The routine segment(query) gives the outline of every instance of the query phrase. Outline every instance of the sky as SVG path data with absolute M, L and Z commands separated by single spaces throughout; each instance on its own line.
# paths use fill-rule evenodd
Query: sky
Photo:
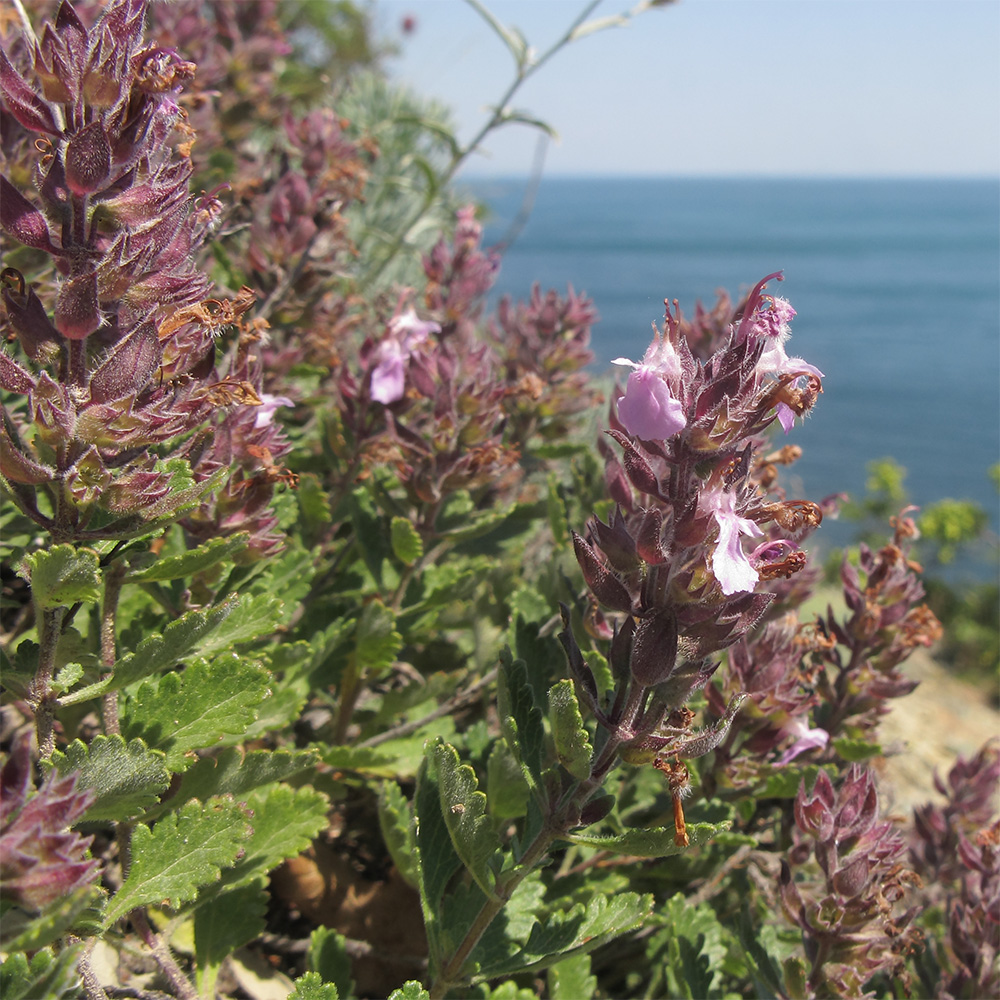
M 1000 176 L 1000 4 L 995 0 L 683 0 L 641 13 L 627 25 L 583 36 L 555 54 L 515 95 L 510 106 L 548 122 L 560 136 L 546 148 L 545 175 L 814 176 Z M 377 30 L 401 49 L 385 66 L 395 79 L 452 107 L 460 139 L 468 141 L 486 119 L 485 107 L 498 101 L 515 76 L 512 56 L 481 15 L 463 0 L 376 0 L 373 10 Z M 518 27 L 537 53 L 543 53 L 562 35 L 584 7 L 584 0 L 485 0 L 499 22 Z M 538 132 L 521 125 L 506 125 L 463 168 L 464 177 L 530 174 Z M 591 19 L 627 12 L 636 0 L 601 0 Z M 402 31 L 404 18 L 412 18 L 413 31 Z

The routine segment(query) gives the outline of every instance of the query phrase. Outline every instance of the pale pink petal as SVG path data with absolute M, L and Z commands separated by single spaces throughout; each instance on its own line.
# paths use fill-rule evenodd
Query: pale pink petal
M 618 399 L 618 415 L 623 425 L 630 434 L 643 440 L 665 440 L 682 430 L 687 425 L 684 410 L 680 402 L 673 398 L 665 381 L 657 372 L 645 366 L 639 366 L 628 378 L 625 395 Z
M 785 730 L 786 734 L 794 735 L 798 737 L 784 752 L 776 762 L 776 766 L 783 766 L 805 751 L 816 748 L 823 748 L 829 743 L 830 735 L 826 730 L 819 728 L 807 728 L 803 720 L 797 718 Z
M 294 407 L 294 402 L 286 396 L 276 396 L 266 393 L 261 393 L 262 404 L 256 408 L 254 428 L 258 429 L 269 426 L 273 421 L 276 410 L 280 407 Z
M 404 354 L 399 345 L 394 341 L 386 341 L 381 346 L 380 355 L 381 359 L 373 370 L 371 380 L 371 396 L 373 400 L 385 404 L 396 402 L 403 397 L 405 384 L 405 361 L 409 356 L 408 352 Z

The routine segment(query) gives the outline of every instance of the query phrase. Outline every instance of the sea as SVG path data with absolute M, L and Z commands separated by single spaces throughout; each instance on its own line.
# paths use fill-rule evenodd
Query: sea
M 1000 183 L 992 179 L 785 179 L 567 178 L 545 176 L 535 190 L 526 178 L 466 180 L 467 189 L 488 208 L 485 245 L 515 238 L 504 252 L 494 295 L 526 299 L 534 282 L 564 293 L 569 285 L 593 299 L 600 317 L 592 332 L 593 371 L 604 374 L 614 357 L 641 358 L 651 338 L 651 323 L 662 322 L 664 299 L 676 299 L 689 315 L 698 299 L 710 307 L 722 287 L 736 299 L 766 274 L 782 269 L 786 280 L 768 289 L 790 300 L 797 313 L 786 350 L 824 371 L 824 391 L 809 419 L 798 423 L 786 440 L 803 446 L 803 456 L 786 480 L 791 495 L 814 499 L 842 491 L 859 500 L 865 492 L 868 462 L 890 456 L 906 469 L 905 487 L 912 503 L 922 506 L 944 498 L 971 499 L 989 512 L 994 533 L 1000 524 L 1000 501 L 987 469 L 1000 461 Z M 842 524 L 821 529 L 828 545 L 844 545 L 854 529 Z M 987 574 L 996 574 L 995 555 L 984 554 Z

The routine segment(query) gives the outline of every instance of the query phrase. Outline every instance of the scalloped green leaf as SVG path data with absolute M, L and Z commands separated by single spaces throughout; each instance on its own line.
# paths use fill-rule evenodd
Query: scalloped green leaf
M 650 894 L 642 895 L 632 892 L 623 892 L 609 898 L 596 894 L 585 907 L 581 902 L 567 911 L 556 911 L 547 915 L 544 924 L 536 921 L 524 946 L 517 953 L 489 962 L 483 962 L 474 982 L 543 969 L 557 962 L 578 954 L 587 953 L 644 923 L 653 911 L 654 897 Z
M 66 706 L 77 704 L 130 685 L 164 670 L 172 668 L 189 656 L 203 650 L 208 638 L 237 608 L 237 599 L 233 598 L 221 604 L 210 608 L 190 611 L 166 626 L 161 634 L 154 634 L 140 642 L 134 652 L 127 653 L 116 662 L 112 676 L 76 691 L 60 699 L 60 704 Z
M 200 889 L 220 880 L 222 869 L 234 864 L 254 831 L 248 820 L 249 813 L 244 807 L 227 798 L 219 798 L 203 804 L 196 799 L 184 804 L 178 812 L 168 814 L 151 829 L 142 823 L 133 829 L 130 870 L 122 886 L 110 901 L 105 914 L 105 928 L 136 907 L 155 903 L 173 908 L 196 897 Z
M 630 829 L 621 834 L 602 836 L 574 832 L 565 835 L 565 839 L 577 844 L 622 855 L 644 858 L 659 858 L 681 853 L 692 847 L 703 845 L 719 833 L 729 830 L 731 823 L 727 821 L 722 823 L 688 823 L 686 829 L 690 843 L 686 846 L 676 845 L 674 828 L 661 827 L 642 829 Z
M 154 804 L 170 784 L 171 777 L 162 751 L 149 748 L 141 739 L 133 739 L 127 744 L 122 736 L 116 734 L 109 736 L 97 735 L 88 746 L 78 739 L 68 745 L 64 751 L 54 751 L 51 762 L 61 775 L 77 769 L 81 774 L 81 785 L 94 789 L 98 797 L 85 813 L 86 821 L 122 821 L 139 815 Z
M 498 820 L 518 818 L 526 814 L 530 797 L 530 789 L 518 764 L 506 743 L 498 739 L 492 747 L 487 762 L 487 800 L 491 814 Z
M 284 608 L 283 601 L 269 593 L 242 597 L 224 621 L 198 648 L 199 654 L 207 657 L 226 650 L 239 643 L 250 642 L 271 634 L 282 619 Z
M 377 801 L 380 829 L 386 846 L 393 861 L 401 875 L 415 889 L 419 885 L 413 853 L 413 824 L 410 806 L 398 785 L 395 781 L 388 780 L 380 783 Z
M 378 601 L 373 601 L 365 605 L 359 620 L 355 637 L 355 654 L 357 667 L 376 675 L 390 668 L 401 648 L 403 641 L 402 637 L 395 627 L 396 623 L 395 614 L 386 606 Z
M 498 676 L 497 699 L 502 734 L 514 757 L 521 766 L 525 779 L 533 789 L 541 786 L 545 737 L 542 713 L 536 704 L 527 679 L 526 664 L 521 660 L 513 661 L 509 649 L 501 651 L 501 666 Z
M 430 995 L 418 981 L 407 981 L 402 987 L 395 990 L 390 994 L 388 1000 L 430 1000 Z
M 557 757 L 568 772 L 580 781 L 589 778 L 593 752 L 588 733 L 584 726 L 572 679 L 562 679 L 549 689 L 549 716 Z
M 425 756 L 418 773 L 414 801 L 414 844 L 413 853 L 424 920 L 432 964 L 440 964 L 442 927 L 440 908 L 441 899 L 450 880 L 463 865 L 454 848 L 442 812 L 436 770 L 430 764 L 430 753 Z
M 338 993 L 346 997 L 354 996 L 354 984 L 352 978 L 352 961 L 347 949 L 347 939 L 333 929 L 321 926 L 314 929 L 310 936 L 310 943 L 307 955 L 307 970 L 318 973 L 325 983 L 332 983 L 337 987 Z
M 413 525 L 408 519 L 396 516 L 392 518 L 390 525 L 390 537 L 393 552 L 397 558 L 407 566 L 411 566 L 419 560 L 423 554 L 424 548 L 422 539 Z
M 244 852 L 237 862 L 223 871 L 220 880 L 200 892 L 196 905 L 201 905 L 215 896 L 249 884 L 264 876 L 285 860 L 305 851 L 311 842 L 328 824 L 329 801 L 324 794 L 308 786 L 296 789 L 278 782 L 253 791 L 246 797 L 245 804 L 252 814 L 252 832 L 244 843 Z
M 231 561 L 232 557 L 246 548 L 250 535 L 244 531 L 230 536 L 213 538 L 193 549 L 175 556 L 161 557 L 149 565 L 130 572 L 128 577 L 129 581 L 145 583 L 163 582 L 187 578 L 205 571 L 224 561 Z
M 439 741 L 430 747 L 437 775 L 441 809 L 454 847 L 462 861 L 484 893 L 495 899 L 493 860 L 498 853 L 499 841 L 487 812 L 487 796 L 478 789 L 478 781 L 471 765 L 461 763 L 456 749 L 448 743 Z
M 240 737 L 257 717 L 257 708 L 269 694 L 270 674 L 256 663 L 244 661 L 235 654 L 228 654 L 209 661 L 196 660 L 180 673 L 172 673 L 146 681 L 127 699 L 121 715 L 121 731 L 128 739 L 144 739 L 150 747 L 165 751 L 167 768 L 184 771 L 193 762 L 184 756 L 190 751 L 222 745 L 228 737 Z
M 77 603 L 97 603 L 101 596 L 101 580 L 98 554 L 90 549 L 77 549 L 69 544 L 60 544 L 25 556 L 18 568 L 18 573 L 31 584 L 33 601 L 38 610 L 48 610 L 60 607 L 67 607 Z
M 340 1000 L 339 994 L 335 985 L 331 983 L 324 983 L 321 976 L 314 972 L 307 972 L 294 981 L 295 990 L 289 994 L 287 1000 Z
M 241 801 L 253 790 L 278 781 L 284 781 L 314 767 L 320 758 L 314 750 L 289 751 L 284 749 L 244 751 L 238 746 L 226 747 L 216 755 L 202 757 L 184 774 L 179 787 L 169 801 L 146 815 L 147 820 L 164 809 L 173 808 L 178 804 L 192 798 L 204 800 L 219 795 L 230 795 Z

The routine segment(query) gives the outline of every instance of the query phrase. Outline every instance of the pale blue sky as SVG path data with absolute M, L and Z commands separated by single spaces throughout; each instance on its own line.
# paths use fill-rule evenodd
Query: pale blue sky
M 561 135 L 547 153 L 545 174 L 787 175 L 812 176 L 997 176 L 1000 172 L 1000 4 L 995 0 L 686 0 L 644 13 L 628 26 L 598 33 L 569 45 L 522 87 L 512 104 L 548 121 Z M 377 0 L 373 7 L 378 28 L 403 49 L 388 65 L 391 74 L 423 94 L 440 98 L 453 108 L 461 138 L 470 138 L 484 119 L 483 107 L 499 99 L 514 73 L 510 54 L 477 13 L 462 0 Z M 545 51 L 584 6 L 582 0 L 486 0 L 499 21 L 518 26 L 536 50 Z M 535 145 L 534 131 L 511 124 L 487 141 L 488 156 L 476 156 L 464 172 L 467 176 L 529 173 Z M 629 0 L 603 0 L 593 17 L 615 14 L 631 7 Z M 416 19 L 416 31 L 404 37 L 399 26 L 407 14 Z

